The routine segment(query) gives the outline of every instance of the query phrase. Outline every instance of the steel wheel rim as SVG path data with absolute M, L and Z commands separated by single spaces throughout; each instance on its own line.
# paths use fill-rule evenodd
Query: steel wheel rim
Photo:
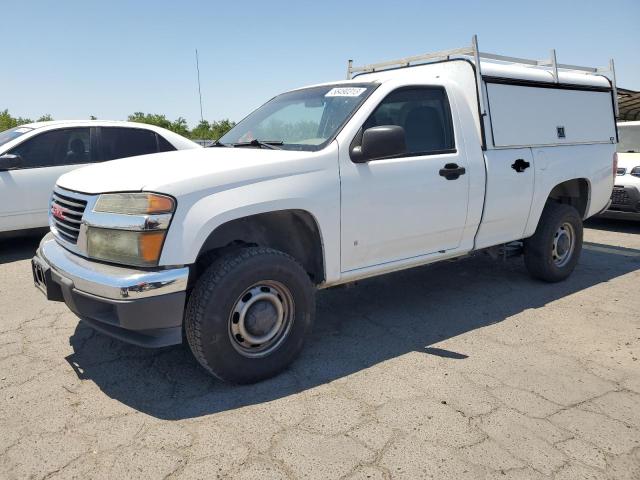
M 289 289 L 278 281 L 266 280 L 257 283 L 248 288 L 239 296 L 234 304 L 229 317 L 229 336 L 234 349 L 243 356 L 252 358 L 267 356 L 278 348 L 289 334 L 293 322 L 295 309 L 292 295 Z
M 554 264 L 558 267 L 564 267 L 571 259 L 575 246 L 575 231 L 573 226 L 567 222 L 563 222 L 554 235 L 552 247 L 552 256 Z

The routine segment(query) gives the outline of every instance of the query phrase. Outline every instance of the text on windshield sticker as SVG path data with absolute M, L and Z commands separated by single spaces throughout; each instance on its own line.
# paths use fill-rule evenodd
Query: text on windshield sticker
M 332 88 L 329 92 L 325 94 L 325 97 L 356 97 L 362 94 L 366 89 L 361 87 L 335 87 L 337 88 Z

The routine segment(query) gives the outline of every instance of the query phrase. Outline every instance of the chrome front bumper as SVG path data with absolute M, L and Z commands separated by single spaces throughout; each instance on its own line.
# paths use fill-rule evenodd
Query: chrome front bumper
M 160 270 L 143 270 L 109 265 L 85 259 L 66 250 L 49 234 L 42 240 L 39 248 L 32 260 L 34 283 L 45 295 L 48 300 L 64 302 L 73 313 L 99 331 L 124 341 L 146 347 L 160 347 L 182 343 L 182 325 L 184 314 L 189 267 L 182 267 Z
M 105 264 L 88 260 L 70 252 L 59 245 L 52 235 L 48 233 L 41 242 L 37 254 L 34 258 L 34 262 L 39 262 L 73 283 L 74 288 L 79 291 L 108 299 L 119 300 L 127 300 L 143 298 L 184 291 L 187 287 L 189 268 L 183 267 L 160 270 L 142 270 Z

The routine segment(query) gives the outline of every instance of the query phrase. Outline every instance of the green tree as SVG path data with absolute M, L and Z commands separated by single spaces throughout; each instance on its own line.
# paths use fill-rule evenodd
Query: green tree
M 190 134 L 186 120 L 182 117 L 179 118 L 172 122 L 171 123 L 169 129 L 170 130 L 183 136 L 188 137 L 190 136 Z
M 190 135 L 192 139 L 211 139 L 212 132 L 211 131 L 211 126 L 209 122 L 205 120 L 201 120 L 195 128 L 191 130 Z
M 12 117 L 7 108 L 3 111 L 0 111 L 0 131 L 2 131 L 13 128 L 23 124 L 32 123 L 31 119 L 19 117 Z
M 218 140 L 232 128 L 236 125 L 236 123 L 227 119 L 222 119 L 224 120 L 216 121 L 212 122 L 210 127 L 211 133 L 211 137 L 207 137 L 214 140 Z
M 227 131 L 234 127 L 236 123 L 228 119 L 210 122 L 205 120 L 199 122 L 197 126 L 190 131 L 185 118 L 179 117 L 173 121 L 169 120 L 165 115 L 140 112 L 135 112 L 132 114 L 128 115 L 128 121 L 155 125 L 172 131 L 188 138 L 208 140 L 217 140 L 223 136 Z M 32 123 L 31 119 L 19 117 L 13 117 L 6 108 L 4 111 L 0 111 L 0 131 L 6 130 L 27 123 Z M 50 121 L 54 119 L 51 114 L 46 114 L 39 117 L 37 121 Z M 91 115 L 90 120 L 96 120 L 97 116 Z
M 128 120 L 132 122 L 136 122 L 154 125 L 164 128 L 184 136 L 189 137 L 190 135 L 187 122 L 183 117 L 179 117 L 174 121 L 170 121 L 165 115 L 157 114 L 152 114 L 140 112 L 136 112 L 128 116 Z
M 154 125 L 171 130 L 171 121 L 167 119 L 165 115 L 155 114 L 146 114 L 142 112 L 136 112 L 128 116 L 128 121 L 149 124 Z
M 190 138 L 200 140 L 217 140 L 222 137 L 225 133 L 235 125 L 235 123 L 227 119 L 210 122 L 206 120 L 202 120 L 198 124 L 190 133 Z
M 206 120 L 200 121 L 196 127 L 189 131 L 187 122 L 185 118 L 179 116 L 175 121 L 170 121 L 165 115 L 140 112 L 136 112 L 128 116 L 129 121 L 155 125 L 169 130 L 189 138 L 195 139 L 212 140 L 217 140 L 235 125 L 235 122 L 226 119 L 210 122 Z

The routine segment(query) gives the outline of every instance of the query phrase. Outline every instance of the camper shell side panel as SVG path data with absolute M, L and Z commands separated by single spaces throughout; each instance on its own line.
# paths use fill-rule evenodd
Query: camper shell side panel
M 521 82 L 506 82 L 502 79 L 485 79 L 488 106 L 493 144 L 496 148 L 530 146 L 540 146 L 578 144 L 609 143 L 615 142 L 616 130 L 610 89 L 595 87 L 527 83 Z

